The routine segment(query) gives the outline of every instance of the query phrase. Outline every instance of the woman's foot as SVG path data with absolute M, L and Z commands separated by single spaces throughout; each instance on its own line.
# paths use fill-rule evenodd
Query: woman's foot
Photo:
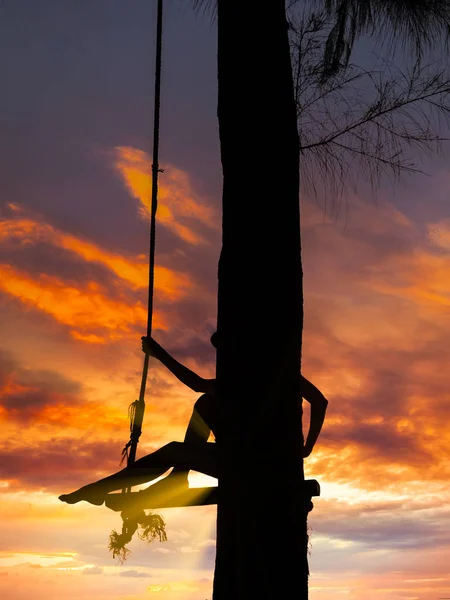
M 90 484 L 90 485 L 85 486 L 76 491 L 69 494 L 65 494 L 58 497 L 60 500 L 69 504 L 73 504 L 77 503 L 81 501 L 86 501 L 94 505 L 100 506 L 104 503 L 105 497 L 105 492 L 99 491 L 94 485 Z

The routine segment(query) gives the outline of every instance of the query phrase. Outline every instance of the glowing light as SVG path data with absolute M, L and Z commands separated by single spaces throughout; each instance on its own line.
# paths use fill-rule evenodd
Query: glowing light
M 34 564 L 43 567 L 53 567 L 63 562 L 74 561 L 78 554 L 70 552 L 65 552 L 52 554 L 30 553 L 22 552 L 24 553 L 13 553 L 9 554 L 5 553 L 0 553 L 0 566 L 16 566 L 24 564 Z

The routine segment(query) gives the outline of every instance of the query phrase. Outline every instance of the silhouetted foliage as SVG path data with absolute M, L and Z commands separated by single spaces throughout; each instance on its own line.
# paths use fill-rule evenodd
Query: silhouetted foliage
M 295 18 L 298 14 L 297 8 L 309 14 L 317 12 L 325 16 L 330 26 L 322 49 L 322 80 L 334 75 L 343 67 L 348 65 L 354 45 L 358 39 L 364 35 L 374 36 L 376 42 L 389 48 L 389 54 L 399 45 L 405 49 L 412 50 L 419 61 L 425 52 L 443 41 L 447 50 L 450 39 L 450 0 L 286 0 L 286 12 Z M 217 10 L 217 0 L 192 0 L 193 6 L 204 13 L 210 12 L 215 19 Z
M 450 124 L 450 75 L 448 69 L 437 63 L 425 63 L 418 57 L 410 67 L 399 68 L 390 58 L 378 58 L 378 66 L 370 70 L 349 62 L 338 69 L 331 75 L 324 78 L 323 49 L 333 25 L 325 12 L 307 14 L 290 23 L 293 71 L 300 139 L 302 180 L 308 189 L 315 190 L 317 181 L 326 182 L 335 198 L 340 196 L 345 186 L 355 186 L 360 175 L 376 188 L 383 174 L 391 175 L 397 180 L 403 174 L 421 171 L 417 163 L 417 151 L 422 154 L 433 149 L 440 150 L 440 143 L 446 139 L 442 134 L 442 126 Z M 415 149 L 415 158 L 409 151 Z
M 391 50 L 398 43 L 413 50 L 417 58 L 421 57 L 424 51 L 443 39 L 448 42 L 450 30 L 450 0 L 315 0 L 315 4 L 323 7 L 325 12 L 330 18 L 332 25 L 325 44 L 323 59 L 323 79 L 335 75 L 342 65 L 347 66 L 355 41 L 365 33 L 374 36 L 384 43 L 388 42 Z

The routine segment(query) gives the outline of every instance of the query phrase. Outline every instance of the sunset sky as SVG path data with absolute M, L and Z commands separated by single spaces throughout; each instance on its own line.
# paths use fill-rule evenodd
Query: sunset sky
M 121 527 L 120 514 L 82 502 L 69 507 L 57 497 L 120 468 L 120 453 L 129 436 L 128 406 L 138 396 L 143 358 L 139 342 L 146 329 L 148 239 L 156 1 L 152 0 L 4 0 L 0 7 L 0 267 L 0 417 L 1 421 L 0 504 L 0 597 L 16 600 L 43 598 L 71 600 L 204 600 L 211 597 L 215 550 L 215 506 L 159 510 L 167 522 L 168 542 L 147 545 L 134 536 L 128 560 L 120 566 L 107 550 L 109 533 Z M 341 217 L 332 219 L 321 198 L 304 191 L 301 202 L 305 301 L 303 372 L 330 399 L 326 423 L 314 452 L 305 462 L 306 475 L 320 481 L 321 493 L 311 514 L 310 594 L 312 600 L 433 600 L 450 596 L 450 428 L 450 191 L 449 148 L 444 144 L 442 153 L 423 161 L 424 174 L 408 176 L 396 187 L 383 180 L 375 203 L 366 187 L 343 194 Z M 160 160 L 161 167 L 156 259 L 154 337 L 183 362 L 205 377 L 214 377 L 214 350 L 208 341 L 216 321 L 217 264 L 221 238 L 221 171 L 216 114 L 216 65 L 215 26 L 209 15 L 195 14 L 188 0 L 166 0 Z M 138 457 L 172 440 L 181 441 L 196 395 L 151 360 L 143 431 Z M 215 483 L 194 472 L 191 483 Z

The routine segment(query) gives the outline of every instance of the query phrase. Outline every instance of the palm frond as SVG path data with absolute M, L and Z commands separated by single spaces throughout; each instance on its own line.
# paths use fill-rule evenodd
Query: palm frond
M 404 48 L 411 44 L 418 56 L 438 41 L 444 39 L 447 43 L 450 38 L 450 0 L 323 0 L 328 15 L 332 17 L 334 25 L 327 40 L 324 60 L 327 73 L 334 74 L 341 66 L 345 66 L 348 62 L 353 45 L 359 36 L 366 33 L 401 42 Z
M 192 0 L 193 7 L 195 12 L 200 13 L 204 15 L 210 14 L 215 21 L 217 14 L 217 0 Z

